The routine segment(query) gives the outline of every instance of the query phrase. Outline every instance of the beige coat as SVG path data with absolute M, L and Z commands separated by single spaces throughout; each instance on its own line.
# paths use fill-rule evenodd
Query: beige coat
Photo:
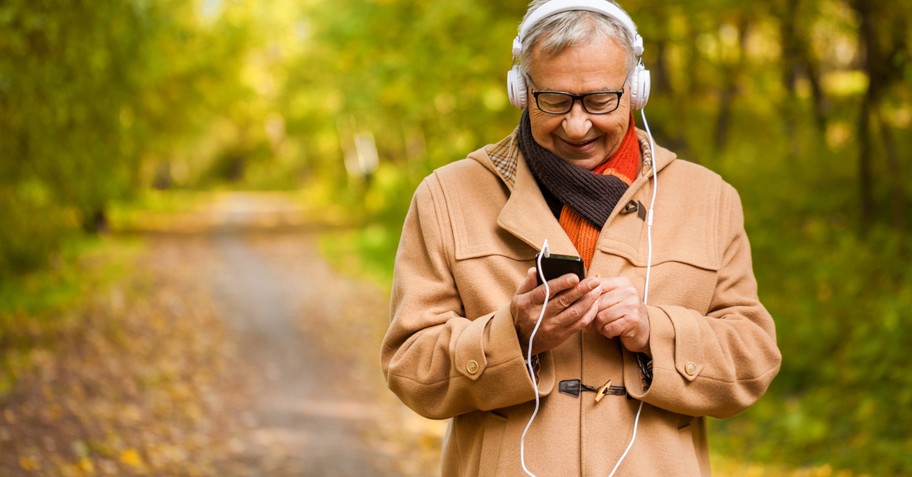
M 619 342 L 594 333 L 582 334 L 541 357 L 539 391 L 542 406 L 524 443 L 526 464 L 537 477 L 608 476 L 630 441 L 639 402 L 644 401 L 635 442 L 616 475 L 643 476 L 686 476 L 710 474 L 704 416 L 729 417 L 745 409 L 761 397 L 779 369 L 781 357 L 775 342 L 774 322 L 759 300 L 737 192 L 716 174 L 658 148 L 659 180 L 653 231 L 654 246 L 648 309 L 655 377 L 647 390 L 635 356 L 623 349 Z M 509 308 L 511 298 L 546 238 L 553 253 L 579 255 L 548 207 L 511 136 L 432 173 L 418 188 L 405 221 L 395 267 L 390 328 L 383 342 L 381 362 L 389 387 L 408 406 L 425 417 L 451 420 L 443 447 L 443 476 L 521 476 L 520 437 L 534 407 L 534 395 Z M 636 213 L 621 213 L 630 200 L 651 204 L 652 185 L 647 164 L 604 225 L 588 275 L 627 276 L 642 292 L 647 262 L 646 222 Z M 597 403 L 593 392 L 583 392 L 577 397 L 559 391 L 560 381 L 577 379 L 595 389 L 607 383 L 626 387 L 628 396 L 610 394 Z

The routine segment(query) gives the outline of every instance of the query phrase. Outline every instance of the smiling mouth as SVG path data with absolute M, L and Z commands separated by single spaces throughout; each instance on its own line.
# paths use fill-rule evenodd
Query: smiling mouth
M 591 140 L 579 142 L 573 142 L 564 140 L 564 142 L 570 146 L 575 148 L 579 148 L 584 147 L 595 142 L 597 140 L 595 139 L 591 139 Z

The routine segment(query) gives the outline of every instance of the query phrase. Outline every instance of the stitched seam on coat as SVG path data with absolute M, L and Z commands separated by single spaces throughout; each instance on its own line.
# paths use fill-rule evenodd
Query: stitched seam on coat
M 434 177 L 436 182 L 435 187 L 438 190 L 428 190 L 429 194 L 434 204 L 434 212 L 438 232 L 437 245 L 443 253 L 446 261 L 451 268 L 455 260 L 455 250 L 451 251 L 449 247 L 446 245 L 444 237 L 448 235 L 454 242 L 453 248 L 455 248 L 455 231 L 452 226 L 450 220 L 450 211 L 447 202 L 446 194 L 439 176 L 435 173 Z

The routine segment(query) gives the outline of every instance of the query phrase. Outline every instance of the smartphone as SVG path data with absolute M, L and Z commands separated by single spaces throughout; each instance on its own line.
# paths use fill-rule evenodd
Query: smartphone
M 584 264 L 580 257 L 566 255 L 550 254 L 550 257 L 541 257 L 541 264 L 542 272 L 547 280 L 551 280 L 569 273 L 577 274 L 581 282 L 585 277 L 586 272 Z M 536 273 L 537 281 L 538 285 L 542 285 L 541 274 Z M 536 257 L 536 266 L 538 263 L 540 252 Z

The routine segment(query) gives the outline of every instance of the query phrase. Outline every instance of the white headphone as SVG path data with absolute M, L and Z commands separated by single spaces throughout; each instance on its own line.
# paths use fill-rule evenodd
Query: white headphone
M 630 17 L 618 5 L 606 0 L 552 0 L 534 10 L 520 26 L 518 34 L 514 40 L 512 50 L 514 65 L 507 73 L 507 88 L 511 104 L 520 109 L 526 109 L 527 91 L 527 84 L 517 60 L 523 51 L 522 40 L 532 27 L 549 16 L 566 11 L 579 10 L 590 11 L 603 14 L 621 22 L 627 30 L 634 42 L 634 52 L 637 58 L 637 62 L 630 83 L 631 106 L 634 110 L 642 109 L 647 103 L 650 90 L 650 72 L 642 64 L 643 41 Z
M 601 13 L 617 20 L 625 27 L 633 41 L 633 47 L 637 62 L 629 83 L 632 109 L 640 110 L 649 139 L 650 162 L 654 161 L 655 145 L 645 115 L 644 108 L 648 100 L 650 89 L 650 74 L 642 63 L 643 41 L 630 17 L 618 5 L 606 0 L 551 0 L 530 13 L 525 21 L 520 25 L 519 32 L 514 40 L 512 52 L 514 65 L 508 72 L 507 85 L 510 102 L 519 109 L 526 109 L 527 87 L 525 76 L 521 71 L 518 60 L 523 50 L 522 43 L 523 39 L 532 27 L 549 16 L 566 11 L 580 10 Z M 536 416 L 539 408 L 538 386 L 532 366 L 532 341 L 544 315 L 545 307 L 550 296 L 550 291 L 546 286 L 546 298 L 537 323 L 530 337 L 526 361 L 535 393 L 535 408 L 522 434 L 520 441 L 520 455 L 522 467 L 527 476 L 536 477 L 525 464 L 525 438 Z M 653 189 L 652 198 L 646 218 L 647 228 L 648 253 L 643 302 L 648 303 L 650 279 L 653 256 L 652 231 L 654 212 L 658 186 L 657 165 L 652 162 Z M 610 472 L 609 477 L 613 477 L 629 453 L 636 439 L 639 421 L 643 407 L 643 401 L 640 401 L 634 422 L 632 435 L 626 448 Z M 548 247 L 546 239 L 542 248 L 543 254 L 547 254 Z M 541 263 L 537 262 L 537 268 L 541 271 Z

